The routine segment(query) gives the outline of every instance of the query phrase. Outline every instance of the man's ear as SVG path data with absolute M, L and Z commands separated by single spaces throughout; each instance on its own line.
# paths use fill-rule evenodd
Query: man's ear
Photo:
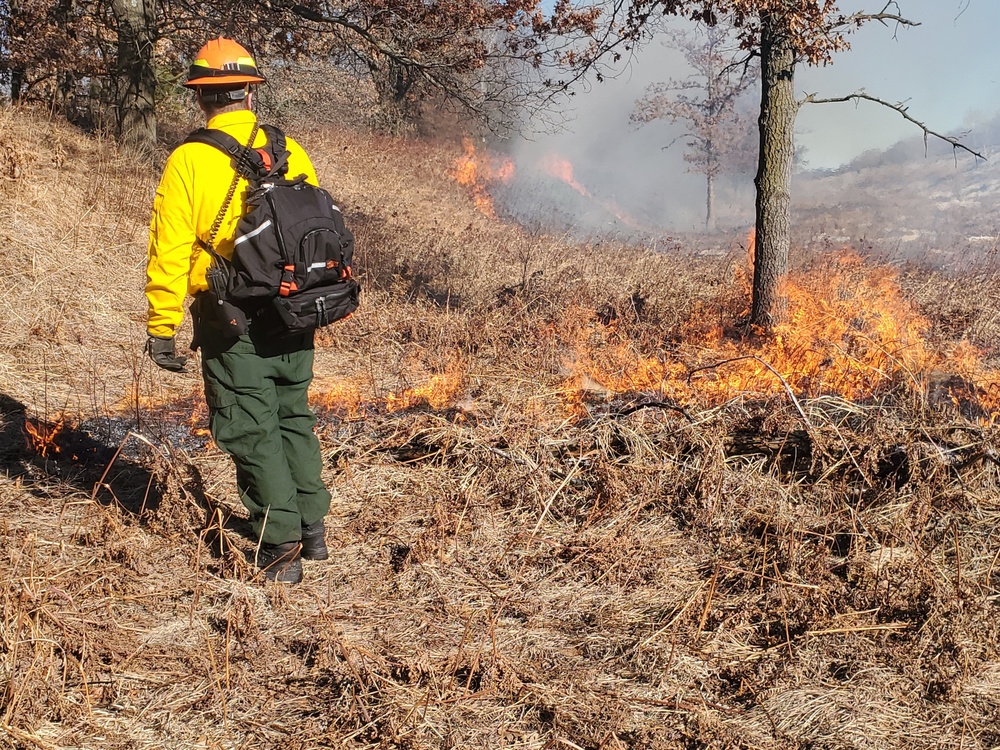
M 253 90 L 248 90 L 245 101 L 247 110 L 253 111 L 254 107 L 254 100 L 255 96 Z

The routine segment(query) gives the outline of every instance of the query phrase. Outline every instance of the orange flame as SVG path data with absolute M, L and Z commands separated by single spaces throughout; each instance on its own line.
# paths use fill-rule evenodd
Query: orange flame
M 388 411 L 399 411 L 423 404 L 435 409 L 439 409 L 452 404 L 464 380 L 464 376 L 455 366 L 442 373 L 434 374 L 428 382 L 423 385 L 412 388 L 407 388 L 397 394 L 389 394 L 386 398 L 386 407 Z
M 613 200 L 606 200 L 595 197 L 592 193 L 575 178 L 575 169 L 572 162 L 556 154 L 548 154 L 542 158 L 540 165 L 542 171 L 560 180 L 584 197 L 593 199 L 624 224 L 634 228 L 638 226 L 638 222 L 632 217 Z
M 382 409 L 389 412 L 425 405 L 435 409 L 445 408 L 455 403 L 466 380 L 466 368 L 457 360 L 448 364 L 442 372 L 430 374 L 416 365 L 410 367 L 410 379 L 420 384 L 383 395 L 372 385 L 361 379 L 315 375 L 310 390 L 310 403 L 315 412 L 351 419 L 360 417 L 365 409 Z M 194 390 L 185 396 L 166 401 L 148 397 L 142 399 L 142 405 L 153 412 L 157 418 L 188 427 L 191 435 L 211 436 L 207 428 L 208 412 L 201 390 Z M 49 448 L 45 448 L 45 434 L 53 436 L 64 426 L 62 422 L 53 427 L 40 423 L 26 424 L 25 436 L 40 435 L 31 439 L 44 447 L 37 450 L 45 457 L 45 450 L 59 452 L 59 446 L 54 444 Z
M 466 371 L 463 365 L 458 361 L 450 363 L 442 372 L 430 374 L 423 384 L 405 388 L 382 396 L 377 396 L 373 392 L 366 396 L 361 382 L 349 379 L 317 378 L 313 381 L 313 405 L 318 410 L 350 418 L 357 418 L 365 408 L 382 408 L 389 412 L 400 411 L 417 406 L 426 405 L 433 409 L 440 409 L 453 405 L 465 382 Z
M 313 380 L 310 398 L 315 409 L 354 419 L 359 416 L 365 402 L 360 385 L 356 380 L 339 378 L 323 378 L 317 377 Z
M 487 155 L 482 157 L 478 155 L 471 139 L 467 137 L 463 139 L 463 155 L 456 159 L 454 167 L 447 174 L 458 183 L 471 189 L 476 207 L 488 218 L 497 218 L 492 198 L 488 192 L 487 183 L 494 182 L 508 183 L 514 176 L 514 163 L 509 159 L 498 159 Z
M 61 433 L 65 425 L 62 419 L 55 423 L 50 423 L 39 420 L 34 420 L 26 418 L 24 424 L 24 432 L 27 443 L 27 448 L 39 454 L 44 459 L 61 452 L 61 447 L 56 440 L 57 436 Z
M 833 394 L 860 402 L 891 390 L 923 395 L 947 372 L 967 387 L 949 390 L 953 403 L 974 394 L 980 408 L 990 413 L 989 422 L 1000 416 L 999 373 L 986 370 L 980 365 L 982 353 L 966 342 L 938 351 L 927 342 L 930 324 L 902 294 L 894 269 L 868 266 L 856 253 L 843 253 L 830 266 L 788 282 L 789 316 L 768 338 L 752 344 L 726 340 L 720 326 L 690 323 L 677 350 L 657 356 L 644 355 L 617 328 L 592 322 L 577 333 L 579 345 L 566 395 L 570 403 L 579 403 L 595 383 L 610 393 L 654 391 L 680 404 L 718 404 L 740 394 L 779 394 L 786 386 L 798 395 L 810 397 Z
M 542 170 L 564 182 L 580 194 L 586 197 L 592 197 L 589 191 L 574 178 L 574 168 L 572 163 L 568 160 L 555 154 L 548 154 L 543 159 L 541 165 Z

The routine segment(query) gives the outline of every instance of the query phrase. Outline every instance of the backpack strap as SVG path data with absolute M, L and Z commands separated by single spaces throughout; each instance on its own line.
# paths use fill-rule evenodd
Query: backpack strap
M 215 251 L 214 244 L 224 216 L 233 198 L 241 175 L 256 182 L 257 175 L 247 177 L 247 171 L 252 167 L 245 162 L 255 156 L 262 166 L 263 159 L 260 153 L 250 147 L 256 137 L 259 127 L 255 121 L 248 140 L 248 145 L 244 147 L 235 139 L 217 130 L 202 128 L 189 135 L 184 142 L 201 142 L 218 148 L 231 155 L 234 169 L 233 177 L 224 200 L 210 230 L 210 235 L 206 243 L 198 238 L 198 242 L 212 255 L 213 263 L 224 267 L 226 261 Z
M 269 165 L 268 176 L 286 176 L 288 169 L 287 163 L 290 153 L 287 148 L 286 138 L 283 132 L 278 128 L 265 124 L 262 127 L 267 139 L 266 147 L 270 150 L 273 162 Z
M 183 143 L 201 143 L 212 146 L 226 153 L 232 161 L 239 174 L 247 180 L 255 183 L 268 173 L 264 158 L 259 150 L 245 146 L 232 136 L 218 129 L 199 128 L 188 135 Z

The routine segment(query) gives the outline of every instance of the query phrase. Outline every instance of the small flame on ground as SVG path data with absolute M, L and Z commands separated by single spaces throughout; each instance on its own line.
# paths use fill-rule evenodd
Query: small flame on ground
M 453 405 L 459 396 L 466 379 L 466 370 L 461 363 L 456 362 L 447 366 L 444 371 L 427 376 L 426 382 L 381 396 L 371 395 L 367 397 L 363 394 L 366 389 L 357 381 L 349 379 L 318 378 L 314 380 L 312 401 L 315 408 L 319 411 L 331 413 L 349 418 L 358 418 L 366 407 L 382 408 L 389 412 L 394 412 L 425 405 L 433 409 L 441 409 Z
M 398 411 L 425 404 L 434 409 L 440 409 L 453 403 L 463 383 L 464 378 L 463 373 L 456 368 L 450 368 L 444 372 L 433 375 L 428 382 L 420 386 L 405 389 L 397 394 L 389 394 L 386 398 L 385 403 L 388 411 Z
M 315 410 L 333 413 L 348 418 L 355 418 L 360 416 L 362 408 L 366 401 L 362 394 L 362 389 L 360 383 L 351 379 L 335 378 L 314 378 L 311 391 L 311 400 Z
M 64 420 L 60 419 L 57 423 L 52 423 L 26 418 L 24 425 L 24 433 L 26 437 L 26 447 L 44 459 L 61 452 L 61 447 L 57 441 L 57 437 L 62 432 L 65 425 Z
M 493 219 L 497 218 L 492 198 L 489 193 L 487 184 L 499 182 L 506 184 L 514 177 L 514 162 L 509 159 L 500 159 L 486 155 L 478 155 L 471 138 L 465 137 L 463 141 L 463 155 L 456 159 L 454 167 L 447 174 L 458 183 L 471 189 L 476 207 L 486 216 Z

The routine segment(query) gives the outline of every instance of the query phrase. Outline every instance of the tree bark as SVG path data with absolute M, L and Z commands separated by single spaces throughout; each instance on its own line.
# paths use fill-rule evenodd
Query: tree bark
M 155 21 L 155 0 L 112 0 L 112 8 L 116 20 L 118 33 L 116 79 L 116 98 L 119 133 L 121 141 L 138 145 L 153 145 L 156 141 L 155 93 L 156 87 L 156 77 L 153 54 Z
M 713 173 L 709 172 L 706 176 L 706 213 L 705 228 L 707 232 L 713 232 L 716 226 L 714 206 L 715 200 L 715 182 Z
M 762 90 L 759 122 L 760 144 L 758 168 L 755 180 L 756 192 L 756 242 L 750 323 L 768 329 L 781 320 L 786 309 L 782 287 L 787 271 L 790 240 L 790 186 L 794 153 L 794 125 L 798 107 L 794 94 L 795 55 L 780 17 L 768 14 L 761 17 L 761 72 Z
M 10 96 L 12 105 L 20 103 L 24 79 L 24 70 L 18 67 L 11 70 L 10 87 Z

